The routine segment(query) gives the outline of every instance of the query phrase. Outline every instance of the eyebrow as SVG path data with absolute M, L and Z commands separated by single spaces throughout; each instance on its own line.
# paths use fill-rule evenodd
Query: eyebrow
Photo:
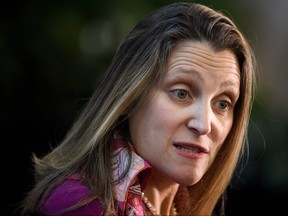
M 178 77 L 182 79 L 184 74 L 186 76 L 183 78 L 193 81 L 197 81 L 204 82 L 203 78 L 201 77 L 201 73 L 194 69 L 190 69 L 192 68 L 187 69 L 183 67 L 178 67 L 180 68 L 175 68 L 174 70 L 170 70 L 167 74 L 168 74 L 168 82 L 178 78 Z M 227 88 L 226 92 L 228 92 L 232 94 L 236 97 L 240 94 L 240 84 L 238 81 L 226 80 L 225 82 L 221 83 L 220 87 L 223 88 Z M 169 73 L 170 71 L 170 75 Z
M 240 87 L 239 83 L 235 81 L 236 82 L 230 81 L 232 80 L 228 80 L 224 82 L 221 84 L 221 88 L 223 86 L 232 86 L 233 87 L 237 86 L 238 87 L 239 86 Z
M 201 78 L 201 73 L 194 69 L 187 69 L 183 67 L 179 67 L 181 68 L 177 68 L 174 70 L 169 71 L 168 73 L 169 75 L 169 72 L 173 72 L 171 76 L 173 78 L 180 76 L 182 75 L 180 74 L 188 75 L 190 79 L 191 78 L 195 80 L 197 80 L 204 81 L 202 77 Z M 235 81 L 227 80 L 221 84 L 221 88 L 223 86 L 240 86 L 238 81 Z
M 186 75 L 184 76 L 189 76 L 188 78 L 190 79 L 203 81 L 203 79 L 198 71 L 193 69 L 187 69 L 183 67 L 180 67 L 173 70 L 170 70 L 167 74 L 171 73 L 170 74 L 169 76 L 168 74 L 168 77 L 172 77 L 168 79 L 170 80 L 171 78 L 173 79 L 177 78 L 178 77 L 182 77 L 182 74 Z
M 225 90 L 225 91 L 230 93 L 234 95 L 235 97 L 240 95 L 240 84 L 237 82 L 235 82 L 229 80 L 225 81 L 224 83 L 222 83 L 220 87 L 222 88 L 220 89 L 225 88 L 227 88 L 227 90 Z

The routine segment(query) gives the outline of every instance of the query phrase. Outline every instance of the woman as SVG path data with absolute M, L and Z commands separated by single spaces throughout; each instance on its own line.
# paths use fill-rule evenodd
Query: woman
M 252 103 L 255 67 L 253 53 L 245 38 L 232 21 L 222 14 L 200 4 L 186 3 L 174 3 L 158 9 L 138 23 L 125 39 L 117 51 L 112 62 L 99 87 L 61 144 L 41 159 L 34 156 L 36 178 L 37 182 L 34 188 L 28 195 L 24 203 L 24 214 L 29 215 L 193 215 L 211 215 L 230 181 L 244 146 Z

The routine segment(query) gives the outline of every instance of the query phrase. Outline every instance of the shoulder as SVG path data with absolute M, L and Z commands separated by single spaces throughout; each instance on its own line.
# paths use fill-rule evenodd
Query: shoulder
M 91 190 L 84 184 L 80 180 L 77 176 L 72 176 L 66 180 L 53 190 L 46 200 L 44 206 L 45 204 L 45 210 L 48 215 L 55 215 L 58 213 L 79 203 L 91 195 Z M 71 216 L 82 215 L 100 215 L 103 210 L 103 208 L 99 201 L 95 199 L 89 203 L 72 211 L 70 211 L 65 214 L 60 214 L 63 215 Z

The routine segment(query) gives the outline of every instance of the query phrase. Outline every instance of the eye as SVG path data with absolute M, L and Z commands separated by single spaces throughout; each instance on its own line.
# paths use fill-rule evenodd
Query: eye
M 219 109 L 224 111 L 225 110 L 229 109 L 230 107 L 230 103 L 228 101 L 224 100 L 221 100 L 217 102 L 217 105 Z
M 177 89 L 173 91 L 174 95 L 179 99 L 181 100 L 185 100 L 189 95 L 188 91 L 181 89 Z

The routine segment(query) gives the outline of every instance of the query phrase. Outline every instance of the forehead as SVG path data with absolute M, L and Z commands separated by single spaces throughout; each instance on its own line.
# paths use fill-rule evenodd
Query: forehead
M 190 41 L 186 41 L 177 45 L 173 50 L 170 55 L 168 60 L 166 69 L 167 72 L 175 70 L 180 68 L 183 70 L 206 71 L 210 73 L 213 72 L 218 72 L 214 74 L 223 75 L 228 75 L 237 79 L 240 81 L 240 72 L 238 63 L 237 59 L 235 55 L 231 50 L 227 49 L 220 51 L 216 51 L 206 42 Z
M 208 66 L 221 67 L 226 68 L 232 70 L 237 70 L 239 73 L 239 67 L 237 59 L 235 55 L 231 50 L 227 49 L 221 50 L 222 51 L 217 51 L 213 50 L 212 46 L 207 42 L 191 41 L 184 41 L 176 46 L 171 53 L 169 59 L 168 63 L 178 62 L 182 56 L 184 58 L 181 60 L 188 60 L 194 63 L 196 63 L 200 60 Z

